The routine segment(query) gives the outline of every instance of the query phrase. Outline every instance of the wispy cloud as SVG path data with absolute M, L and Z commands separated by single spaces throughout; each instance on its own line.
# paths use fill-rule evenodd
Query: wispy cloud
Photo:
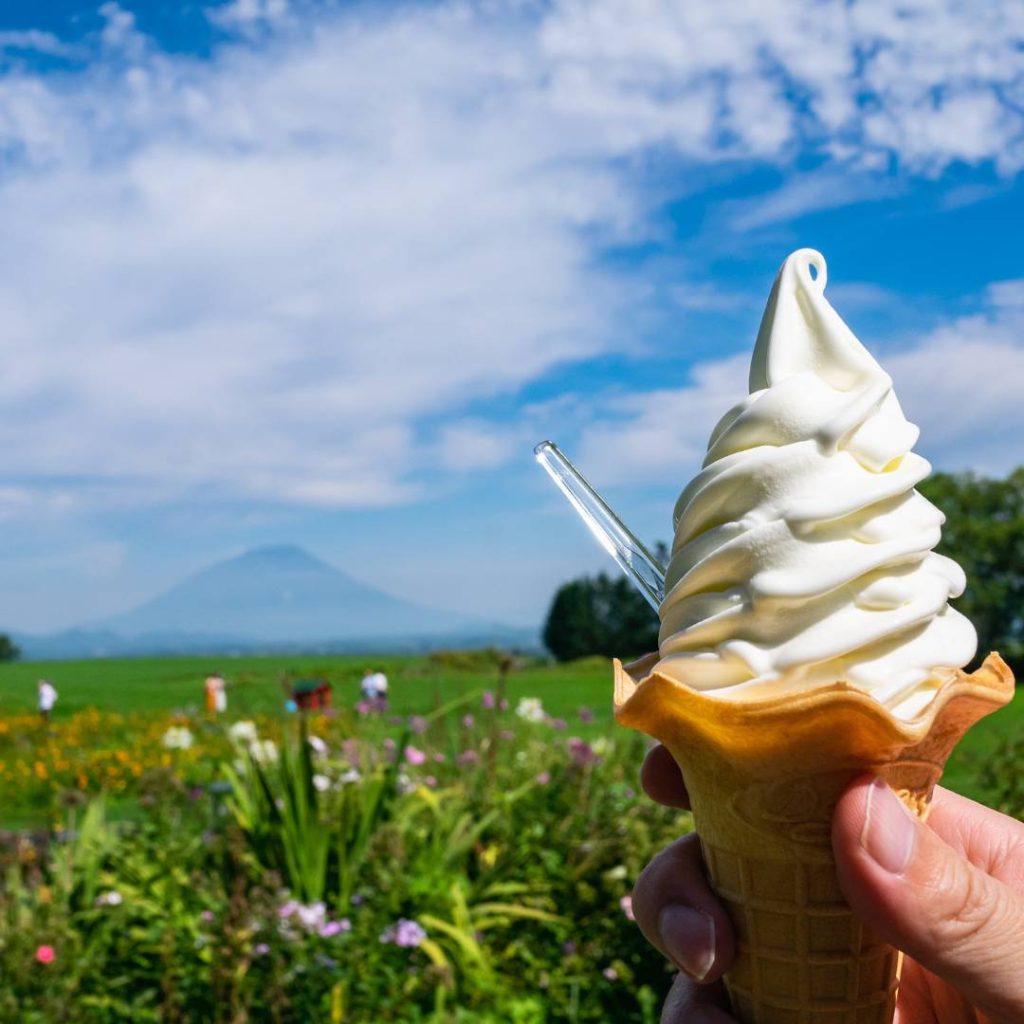
M 561 0 L 539 11 L 514 4 L 412 5 L 290 19 L 284 0 L 236 0 L 211 12 L 225 31 L 238 33 L 205 61 L 165 54 L 115 2 L 101 6 L 106 21 L 83 71 L 56 75 L 15 71 L 0 77 L 0 266 L 0 436 L 6 474 L 43 489 L 70 475 L 106 480 L 137 494 L 213 493 L 336 507 L 369 507 L 416 499 L 426 471 L 491 465 L 507 451 L 496 428 L 481 425 L 479 404 L 613 348 L 626 310 L 644 300 L 601 262 L 602 245 L 643 240 L 657 215 L 630 169 L 633 158 L 663 152 L 692 164 L 744 159 L 789 169 L 800 152 L 828 164 L 816 179 L 798 178 L 732 220 L 737 232 L 851 197 L 851 177 L 892 161 L 911 173 L 933 174 L 954 161 L 987 162 L 1008 175 L 1024 163 L 1018 107 L 1023 17 L 1013 6 L 978 14 L 955 6 L 816 3 L 715 5 Z M 717 408 L 736 367 L 730 363 L 694 370 L 694 385 L 680 396 L 695 425 Z M 631 422 L 679 463 L 692 457 L 697 436 L 668 437 L 653 412 Z M 696 283 L 675 294 L 690 309 L 717 309 L 730 298 Z M 610 458 L 629 444 L 595 427 L 591 442 Z M 38 33 L 20 44 L 53 49 L 56 41 Z
M 956 318 L 912 340 L 902 350 L 878 356 L 894 381 L 895 391 L 909 419 L 922 427 L 919 449 L 940 469 L 1003 473 L 1021 464 L 1020 439 L 1024 434 L 1024 405 L 1021 401 L 1021 383 L 1024 379 L 1024 279 L 995 283 L 979 299 L 979 312 Z M 683 484 L 699 469 L 714 424 L 747 394 L 748 353 L 696 365 L 683 387 L 622 394 L 605 405 L 605 414 L 587 424 L 583 432 L 580 463 L 604 483 Z M 829 297 L 842 310 L 843 302 L 829 288 Z

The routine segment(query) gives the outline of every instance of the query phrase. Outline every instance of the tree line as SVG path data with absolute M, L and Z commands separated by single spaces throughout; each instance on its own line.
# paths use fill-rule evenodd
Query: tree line
M 1020 678 L 1024 669 L 1024 466 L 999 479 L 967 474 L 936 473 L 917 488 L 947 516 L 937 551 L 956 560 L 967 573 L 967 591 L 953 604 L 974 623 L 979 636 L 978 662 L 991 650 L 998 650 Z M 555 594 L 543 630 L 543 642 L 559 661 L 592 655 L 627 658 L 658 649 L 658 617 L 625 577 L 603 573 L 566 582 Z M 663 544 L 657 546 L 659 558 L 665 563 L 667 552 Z

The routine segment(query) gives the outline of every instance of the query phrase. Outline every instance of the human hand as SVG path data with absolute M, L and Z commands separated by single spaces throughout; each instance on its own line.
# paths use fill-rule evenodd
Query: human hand
M 868 774 L 855 780 L 840 799 L 833 819 L 832 840 L 842 890 L 855 912 L 885 941 L 906 952 L 894 1024 L 1021 1024 L 1024 1014 L 1024 824 L 941 788 L 936 789 L 927 826 L 912 816 L 884 782 Z M 720 979 L 735 955 L 735 937 L 730 920 L 708 884 L 696 835 L 690 834 L 669 846 L 651 861 L 636 883 L 632 905 L 636 920 L 647 939 L 681 969 L 663 1009 L 662 1024 L 735 1024 Z M 666 748 L 658 746 L 647 755 L 641 775 L 644 788 L 652 798 L 671 807 L 690 807 L 682 774 Z

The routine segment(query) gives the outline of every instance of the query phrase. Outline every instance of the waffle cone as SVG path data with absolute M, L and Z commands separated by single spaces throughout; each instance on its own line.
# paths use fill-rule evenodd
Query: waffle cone
M 871 697 L 840 681 L 799 695 L 742 702 L 709 697 L 656 671 L 657 654 L 624 667 L 615 660 L 615 713 L 620 723 L 655 737 L 669 749 L 684 773 L 710 882 L 732 918 L 737 933 L 737 957 L 724 981 L 740 1024 L 890 1024 L 894 1011 L 901 956 L 856 919 L 840 891 L 830 840 L 832 814 L 839 796 L 857 775 L 868 770 L 884 777 L 913 812 L 923 818 L 950 752 L 971 724 L 1012 699 L 1014 676 L 998 654 L 991 654 L 973 674 L 958 673 L 945 683 L 922 714 L 909 722 L 896 719 Z

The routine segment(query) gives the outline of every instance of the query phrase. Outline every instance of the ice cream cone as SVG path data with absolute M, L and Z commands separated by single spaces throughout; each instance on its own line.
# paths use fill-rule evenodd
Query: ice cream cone
M 784 697 L 745 701 L 709 697 L 656 671 L 657 654 L 624 667 L 615 661 L 615 712 L 619 722 L 655 737 L 669 749 L 684 773 L 711 883 L 728 910 L 737 931 L 738 956 L 724 980 L 740 1024 L 890 1024 L 894 1012 L 900 956 L 858 921 L 841 895 L 830 843 L 831 820 L 837 799 L 856 775 L 868 770 L 883 776 L 913 812 L 924 818 L 935 786 L 952 749 L 972 723 L 1011 700 L 1014 684 L 1012 673 L 996 653 L 971 675 L 958 671 L 937 693 L 920 716 L 907 722 L 895 718 L 875 699 L 843 682 Z

